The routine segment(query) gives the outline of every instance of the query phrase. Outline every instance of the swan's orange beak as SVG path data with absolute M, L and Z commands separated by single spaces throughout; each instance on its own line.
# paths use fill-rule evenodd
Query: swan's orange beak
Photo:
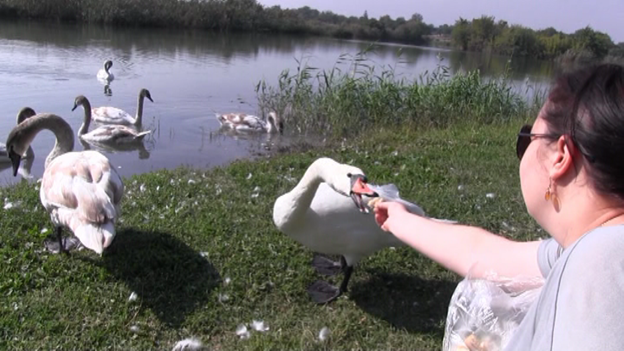
M 364 204 L 362 198 L 362 194 L 371 197 L 376 197 L 379 195 L 368 186 L 366 177 L 363 175 L 354 175 L 348 174 L 351 179 L 351 187 L 350 196 L 359 210 L 360 212 L 367 213 L 369 212 L 368 208 Z

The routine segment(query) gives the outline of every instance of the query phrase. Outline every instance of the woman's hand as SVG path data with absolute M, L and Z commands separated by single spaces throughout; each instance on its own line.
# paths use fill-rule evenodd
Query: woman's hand
M 388 202 L 382 202 L 375 203 L 374 211 L 376 223 L 380 226 L 382 230 L 392 232 L 401 225 L 401 218 L 403 214 L 409 213 L 403 205 L 399 203 L 390 201 Z

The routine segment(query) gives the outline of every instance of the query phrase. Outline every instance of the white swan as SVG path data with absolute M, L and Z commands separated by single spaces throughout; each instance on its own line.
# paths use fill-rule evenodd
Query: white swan
M 125 144 L 140 141 L 147 135 L 151 133 L 151 130 L 140 132 L 133 128 L 123 125 L 114 124 L 102 125 L 89 132 L 89 128 L 92 117 L 91 106 L 89 101 L 83 94 L 76 97 L 72 111 L 74 111 L 78 106 L 82 106 L 84 110 L 84 120 L 78 132 L 78 137 L 88 142 L 103 143 Z
M 276 132 L 283 133 L 284 126 L 281 120 L 275 112 L 270 112 L 266 121 L 259 117 L 254 115 L 250 115 L 242 113 L 216 114 L 217 119 L 223 128 L 228 128 L 240 132 L 259 132 L 274 133 Z
M 18 125 L 27 118 L 34 116 L 36 113 L 32 108 L 28 107 L 24 107 L 18 112 L 16 120 L 16 124 Z M 5 144 L 0 143 L 0 163 L 8 163 L 12 160 L 9 158 Z M 22 156 L 28 159 L 34 159 L 34 152 L 30 144 L 25 154 Z
M 330 158 L 319 158 L 311 164 L 297 185 L 290 191 L 277 198 L 273 210 L 273 221 L 279 230 L 313 251 L 318 253 L 341 256 L 341 262 L 337 263 L 323 257 L 314 257 L 313 264 L 319 273 L 329 275 L 336 274 L 342 269 L 344 276 L 341 286 L 337 288 L 323 281 L 317 281 L 307 289 L 313 300 L 318 303 L 326 303 L 332 301 L 346 291 L 353 268 L 361 259 L 387 247 L 400 246 L 405 245 L 389 233 L 382 231 L 376 223 L 372 214 L 362 214 L 369 211 L 362 202 L 378 195 L 366 183 L 366 177 L 361 169 L 340 163 Z M 413 205 L 407 208 L 415 214 L 425 214 L 420 207 Z
M 92 120 L 99 123 L 110 124 L 135 125 L 140 127 L 142 121 L 144 98 L 148 98 L 152 103 L 153 101 L 150 92 L 146 89 L 141 89 L 139 92 L 136 116 L 134 117 L 128 113 L 118 108 L 114 107 L 106 106 L 94 108 L 92 110 Z
M 98 80 L 99 80 L 105 83 L 112 82 L 110 81 L 114 80 L 114 75 L 111 73 L 109 71 L 113 64 L 111 60 L 106 60 L 104 63 L 103 68 L 102 68 L 98 71 L 96 76 Z
M 45 168 L 40 188 L 40 198 L 44 207 L 50 215 L 56 230 L 56 235 L 62 252 L 67 253 L 62 241 L 62 227 L 67 227 L 73 232 L 83 245 L 101 255 L 104 249 L 111 244 L 115 236 L 115 223 L 120 213 L 119 205 L 124 191 L 124 186 L 121 178 L 109 160 L 99 152 L 93 151 L 72 152 L 74 144 L 73 132 L 69 124 L 59 116 L 47 113 L 40 113 L 26 120 L 17 126 L 10 132 L 6 143 L 15 176 L 21 161 L 21 156 L 38 133 L 45 129 L 52 131 L 56 137 L 56 142 L 45 162 Z

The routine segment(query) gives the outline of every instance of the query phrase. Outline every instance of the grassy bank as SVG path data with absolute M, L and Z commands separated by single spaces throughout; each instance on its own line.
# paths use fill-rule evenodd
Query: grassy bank
M 398 76 L 393 66 L 380 67 L 371 61 L 370 55 L 375 46 L 351 56 L 342 55 L 331 70 L 321 70 L 308 66 L 304 60 L 298 61 L 298 68 L 293 71 L 283 70 L 276 85 L 272 85 L 263 80 L 256 87 L 259 105 L 264 111 L 272 110 L 281 111 L 286 125 L 298 133 L 310 132 L 333 136 L 352 136 L 372 129 L 424 127 L 443 127 L 459 123 L 478 125 L 503 122 L 535 116 L 542 103 L 545 91 L 535 91 L 534 100 L 529 101 L 513 87 L 507 72 L 501 76 L 487 79 L 481 76 L 478 70 L 451 75 L 450 70 L 441 59 L 434 71 L 424 73 L 414 79 Z M 534 89 L 527 85 L 523 89 Z
M 293 187 L 308 165 L 322 155 L 363 167 L 372 182 L 397 184 L 403 198 L 419 203 L 430 215 L 482 226 L 490 230 L 523 240 L 541 235 L 524 210 L 518 184 L 515 135 L 521 119 L 476 127 L 460 123 L 445 129 L 395 130 L 368 134 L 366 138 L 256 161 L 240 161 L 226 167 L 209 170 L 182 169 L 145 174 L 126 179 L 127 190 L 117 237 L 103 258 L 85 250 L 66 257 L 42 252 L 43 242 L 52 227 L 38 200 L 37 184 L 22 184 L 0 190 L 5 206 L 0 209 L 0 295 L 0 349 L 21 350 L 48 349 L 170 350 L 177 340 L 195 335 L 212 350 L 345 350 L 439 350 L 443 336 L 447 305 L 458 278 L 409 248 L 387 249 L 367 259 L 355 270 L 350 293 L 327 307 L 311 303 L 304 289 L 318 277 L 309 264 L 313 254 L 275 230 L 270 217 L 274 198 Z M 250 339 L 242 340 L 234 333 L 239 324 L 261 319 L 271 328 L 264 333 L 252 331 Z M 322 343 L 317 337 L 322 327 L 330 328 L 330 338 Z M 133 291 L 138 295 L 137 301 L 127 301 Z

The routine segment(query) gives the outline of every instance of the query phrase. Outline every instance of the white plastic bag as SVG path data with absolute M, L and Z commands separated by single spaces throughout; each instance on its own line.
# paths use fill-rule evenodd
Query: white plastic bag
M 424 210 L 419 206 L 413 203 L 407 201 L 400 198 L 398 189 L 395 184 L 389 184 L 381 185 L 373 184 L 369 183 L 368 185 L 371 189 L 377 193 L 379 197 L 385 201 L 393 201 L 398 202 L 402 204 L 412 213 L 416 214 L 420 216 L 424 216 L 425 214 Z
M 399 191 L 395 184 L 389 183 L 391 184 L 378 185 L 369 183 L 368 186 L 374 191 L 378 194 L 379 198 L 383 199 L 383 201 L 392 201 L 400 203 L 405 206 L 408 211 L 414 214 L 432 219 L 433 220 L 446 223 L 456 224 L 457 222 L 453 220 L 441 219 L 432 218 L 427 216 L 422 208 L 416 204 L 410 202 L 403 199 L 399 196 Z
M 543 277 L 520 277 L 511 279 L 499 277 L 494 274 L 490 274 L 484 279 L 473 279 L 469 275 L 459 283 L 451 299 L 447 317 L 442 351 L 499 351 L 504 349 L 518 326 L 526 314 L 529 308 L 537 299 L 544 281 Z

